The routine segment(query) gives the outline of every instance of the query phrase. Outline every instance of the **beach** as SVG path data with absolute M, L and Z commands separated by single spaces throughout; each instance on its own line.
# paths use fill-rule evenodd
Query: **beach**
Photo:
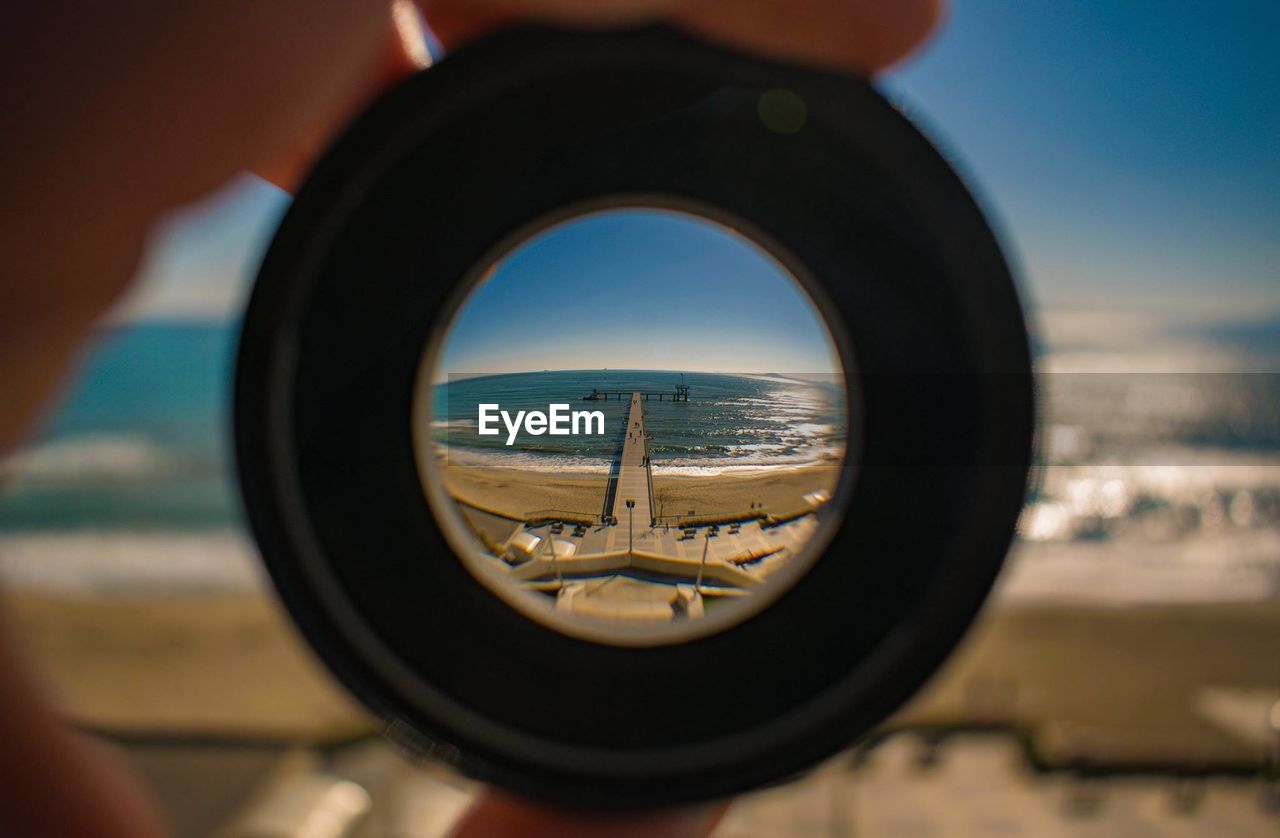
M 780 518 L 790 517 L 799 513 L 812 511 L 814 507 L 803 496 L 821 490 L 833 495 L 842 467 L 836 463 L 823 463 L 804 466 L 752 469 L 741 475 L 725 474 L 703 476 L 665 475 L 655 470 L 653 481 L 655 514 L 659 516 L 680 515 L 712 518 L 729 516 L 749 512 L 753 503 L 765 513 Z
M 654 511 L 658 516 L 678 515 L 704 517 L 746 516 L 752 512 L 752 504 L 763 504 L 763 512 L 782 518 L 813 509 L 803 496 L 819 490 L 833 491 L 841 469 L 837 463 L 743 469 L 739 475 L 729 472 L 702 475 L 666 474 L 656 468 L 653 475 Z M 446 487 L 453 496 L 474 506 L 515 518 L 525 519 L 560 513 L 591 517 L 601 515 L 608 479 L 607 475 L 566 472 L 540 472 L 509 468 L 464 466 L 440 462 Z
M 992 597 L 959 649 L 919 695 L 878 727 L 857 759 L 837 762 L 857 774 L 861 810 L 884 786 L 883 765 L 900 765 L 913 785 L 908 800 L 952 813 L 945 772 L 964 774 L 954 800 L 980 799 L 1016 811 L 1059 811 L 1068 790 L 1055 785 L 1074 766 L 1089 769 L 1087 790 L 1099 791 L 1106 770 L 1147 765 L 1152 776 L 1194 769 L 1230 773 L 1189 782 L 1210 784 L 1199 810 L 1219 824 L 1257 812 L 1262 785 L 1242 787 L 1238 797 L 1225 797 L 1214 782 L 1263 783 L 1268 709 L 1280 694 L 1273 651 L 1280 624 L 1280 578 L 1274 530 L 1251 530 L 1140 548 L 1130 542 L 1019 543 Z M 5 610 L 32 661 L 69 720 L 115 744 L 153 785 L 178 835 L 214 835 L 247 801 L 259 799 L 280 773 L 273 756 L 315 755 L 328 772 L 356 763 L 364 773 L 352 773 L 383 807 L 410 812 L 440 803 L 401 774 L 387 773 L 396 782 L 380 785 L 366 768 L 376 752 L 398 771 L 416 770 L 371 739 L 379 723 L 346 694 L 305 643 L 270 590 L 255 548 L 245 532 L 184 533 L 89 531 L 0 535 L 0 585 L 6 592 Z M 975 729 L 1010 746 L 975 769 L 953 738 Z M 1134 775 L 1123 775 L 1106 788 L 1106 812 L 1153 812 L 1154 791 L 1143 792 L 1143 808 L 1121 806 L 1116 792 L 1133 787 Z M 806 781 L 745 800 L 773 800 L 766 795 L 796 794 L 796 808 L 810 813 L 823 772 Z M 903 761 L 900 751 L 877 744 L 892 731 L 902 731 L 884 742 L 920 741 L 919 754 Z M 1047 785 L 1041 809 L 1029 808 L 1027 794 Z M 549 474 L 515 473 L 525 489 Z M 1185 827 L 1194 814 L 1167 807 Z M 685 478 L 691 491 L 708 478 Z M 1241 828 L 1235 834 L 1266 834 L 1264 830 Z
M 1180 594 L 1167 584 L 1157 591 L 1141 584 L 1151 569 L 1100 551 L 1090 560 L 1091 545 L 1073 545 L 1059 563 L 1040 545 L 1024 545 L 1014 556 L 999 589 L 956 653 L 921 694 L 886 723 L 886 727 L 918 726 L 925 729 L 988 722 L 1028 731 L 1034 751 L 1053 763 L 1088 757 L 1099 763 L 1248 766 L 1260 759 L 1265 717 L 1238 735 L 1216 723 L 1203 706 L 1218 693 L 1273 694 L 1280 686 L 1272 660 L 1280 610 L 1275 588 L 1246 600 L 1227 578 L 1262 558 L 1222 566 L 1215 588 L 1196 567 L 1211 562 L 1211 543 L 1182 563 Z M 123 583 L 137 574 L 126 547 L 136 537 L 121 534 L 93 590 L 66 587 L 68 578 L 52 566 L 78 560 L 79 551 L 69 536 L 19 549 L 0 549 L 0 577 L 7 587 L 6 611 L 41 675 L 72 720 L 93 730 L 122 736 L 296 743 L 334 743 L 374 729 L 375 723 L 345 694 L 306 646 L 258 574 L 253 548 L 243 535 L 227 534 L 206 545 L 228 564 L 245 566 L 237 576 L 258 582 L 232 588 L 187 564 L 168 568 L 172 584 L 130 592 Z M 1090 582 L 1105 557 L 1133 598 L 1120 605 Z M 3 572 L 37 560 L 49 574 Z M 137 543 L 141 554 L 161 549 L 161 535 Z M 183 539 L 176 539 L 173 553 L 191 550 Z M 85 550 L 98 537 L 83 535 Z M 212 591 L 197 592 L 203 578 Z

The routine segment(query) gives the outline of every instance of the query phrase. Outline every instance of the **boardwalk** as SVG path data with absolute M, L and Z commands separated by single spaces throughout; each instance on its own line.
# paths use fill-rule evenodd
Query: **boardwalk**
M 640 392 L 632 393 L 626 428 L 626 433 L 611 513 L 622 528 L 629 527 L 629 515 L 633 517 L 636 532 L 647 531 L 652 524 L 650 471 L 646 461 L 647 450 L 642 397 Z M 626 503 L 630 500 L 634 501 L 634 509 L 629 510 Z

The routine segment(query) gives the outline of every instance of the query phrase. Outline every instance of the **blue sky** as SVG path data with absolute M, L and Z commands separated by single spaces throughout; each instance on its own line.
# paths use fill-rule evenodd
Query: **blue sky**
M 656 210 L 614 210 L 577 218 L 542 232 L 512 251 L 466 302 L 448 338 L 440 373 L 446 375 L 550 369 L 613 368 L 748 372 L 828 373 L 834 371 L 831 344 L 814 306 L 776 262 L 748 240 L 720 226 L 679 213 Z
M 974 181 L 1000 224 L 1037 300 L 1044 306 L 1155 306 L 1250 310 L 1260 306 L 1280 309 L 1280 50 L 1280 3 L 1254 0 L 955 0 L 949 22 L 928 50 L 886 79 L 886 86 L 933 128 Z
M 949 21 L 926 51 L 882 80 L 884 90 L 924 123 L 977 189 L 1016 264 L 1029 297 L 1042 309 L 1117 309 L 1210 317 L 1262 316 L 1280 311 L 1280 60 L 1273 45 L 1280 25 L 1280 4 L 1240 0 L 1069 0 L 955 0 Z M 143 271 L 144 282 L 121 316 L 225 318 L 237 315 L 260 251 L 288 200 L 277 191 L 247 178 L 174 218 L 159 236 Z M 626 236 L 614 231 L 613 240 L 626 248 Z

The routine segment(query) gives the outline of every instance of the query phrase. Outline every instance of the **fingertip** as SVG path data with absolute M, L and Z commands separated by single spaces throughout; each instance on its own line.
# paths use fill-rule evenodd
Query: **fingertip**
M 565 24 L 607 26 L 661 18 L 707 37 L 766 54 L 871 74 L 890 66 L 910 55 L 929 38 L 945 15 L 946 0 L 684 0 L 625 0 L 604 4 L 589 0 L 484 0 L 419 0 L 431 29 L 447 51 L 515 19 L 532 16 Z

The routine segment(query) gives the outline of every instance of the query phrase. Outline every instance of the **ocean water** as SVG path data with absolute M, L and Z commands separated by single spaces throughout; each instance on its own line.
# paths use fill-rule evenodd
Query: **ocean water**
M 455 463 L 497 465 L 543 471 L 607 472 L 619 445 L 629 407 L 629 396 L 604 400 L 583 400 L 592 390 L 669 394 L 665 401 L 651 396 L 644 404 L 645 427 L 652 437 L 649 449 L 655 471 L 672 474 L 715 474 L 735 470 L 837 461 L 844 457 L 848 432 L 843 393 L 833 377 L 702 373 L 644 370 L 577 370 L 536 372 L 452 378 L 436 385 L 433 397 L 433 436 Z M 498 436 L 478 434 L 478 404 L 497 404 L 514 418 L 518 411 L 548 411 L 550 403 L 569 404 L 569 411 L 602 411 L 606 417 L 604 435 L 531 435 L 522 429 L 512 444 L 500 419 Z M 668 397 L 682 381 L 689 387 L 689 401 L 673 401 Z
M 1005 590 L 1022 598 L 1139 601 L 1254 599 L 1280 595 L 1280 375 L 1280 355 L 1218 360 L 1227 373 L 1063 373 L 1060 369 L 1133 369 L 1139 360 L 1160 361 L 1154 368 L 1186 370 L 1226 344 L 1179 339 L 1174 346 L 1139 357 L 1129 350 L 1075 364 L 1061 349 L 1042 354 L 1042 468 L 1026 509 Z M 100 592 L 245 590 L 262 583 L 255 550 L 243 530 L 230 441 L 229 409 L 237 325 L 149 324 L 103 331 L 39 433 L 0 466 L 0 584 Z M 592 388 L 673 390 L 679 373 L 596 370 L 454 380 L 436 390 L 437 440 L 450 443 L 450 455 L 486 462 L 513 457 L 526 468 L 603 470 L 612 456 L 627 400 L 580 401 Z M 656 469 L 692 473 L 816 461 L 833 456 L 851 435 L 827 385 L 782 377 L 685 374 L 692 398 L 687 404 L 651 401 L 645 404 Z M 544 409 L 552 401 L 607 414 L 605 437 L 528 437 L 507 449 L 502 438 L 475 435 L 475 405 L 495 401 L 508 410 Z
M 1233 532 L 1280 531 L 1280 376 L 1274 354 L 1266 355 L 1265 372 L 1086 373 L 1053 371 L 1054 363 L 1071 357 L 1060 351 L 1041 358 L 1043 467 L 1024 521 L 1023 536 L 1036 541 L 1133 541 L 1163 543 L 1189 538 L 1217 539 Z M 33 532 L 100 531 L 204 532 L 242 527 L 228 422 L 237 324 L 144 323 L 102 332 L 37 435 L 0 465 L 0 537 Z M 589 370 L 454 379 L 436 387 L 433 436 L 464 461 L 515 463 L 528 469 L 605 471 L 616 449 L 627 400 L 581 401 L 592 389 L 674 391 L 680 372 Z M 828 383 L 780 376 L 685 373 L 689 403 L 649 400 L 645 406 L 656 470 L 694 474 L 823 461 L 839 456 L 851 436 L 837 390 Z M 513 447 L 504 446 L 506 436 L 481 437 L 475 432 L 476 404 L 496 401 L 509 411 L 545 409 L 552 401 L 606 413 L 606 435 L 562 437 L 520 435 Z M 1176 336 L 1158 358 L 1203 357 L 1233 344 Z M 1130 352 L 1106 358 L 1106 368 L 1123 369 L 1137 357 Z M 1249 367 L 1224 358 L 1218 366 L 1229 370 Z
M 17 453 L 0 463 L 0 535 L 17 531 L 86 529 L 185 530 L 223 529 L 238 525 L 241 516 L 235 486 L 228 416 L 237 324 L 149 323 L 102 331 L 36 436 Z

